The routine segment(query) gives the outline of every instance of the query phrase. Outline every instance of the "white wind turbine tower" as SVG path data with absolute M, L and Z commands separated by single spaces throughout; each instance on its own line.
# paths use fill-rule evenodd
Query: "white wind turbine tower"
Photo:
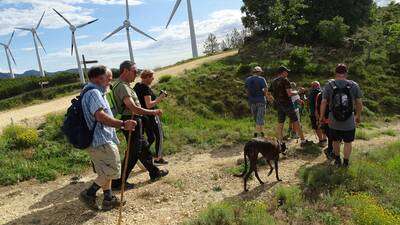
M 113 35 L 125 28 L 126 30 L 127 39 L 128 43 L 130 58 L 130 59 L 133 63 L 134 61 L 132 46 L 130 35 L 130 29 L 132 29 L 137 32 L 155 41 L 157 41 L 156 39 L 145 33 L 139 29 L 132 25 L 129 19 L 129 7 L 128 0 L 126 0 L 126 18 L 123 23 L 123 25 L 119 27 L 102 40 L 103 41 L 104 41 Z
M 187 0 L 187 6 L 189 23 L 190 33 L 191 38 L 192 52 L 193 58 L 197 58 L 198 56 L 198 51 L 196 37 L 194 24 L 193 19 L 192 9 L 191 4 L 191 0 Z M 166 27 L 167 29 L 178 8 L 182 0 L 177 0 L 174 7 L 167 24 Z
M 38 29 L 41 23 L 45 13 L 44 11 L 36 27 L 28 28 L 15 28 L 17 29 L 29 31 L 32 33 L 35 49 L 37 57 L 38 64 L 39 66 L 40 74 L 43 78 L 45 75 L 45 74 L 43 70 L 42 63 L 40 58 L 39 51 L 37 43 L 38 40 L 39 42 L 45 53 L 46 53 L 46 51 L 37 33 L 37 29 Z
M 11 49 L 9 48 L 13 37 L 15 32 L 14 30 L 7 44 L 3 43 L 0 43 L 0 45 L 2 45 L 3 46 L 5 51 L 8 64 L 11 78 L 15 78 L 15 76 L 13 72 L 11 64 L 10 57 L 10 55 L 12 59 L 15 65 L 16 65 L 16 64 L 15 60 L 11 52 Z
M 98 19 L 93 20 L 79 25 L 75 26 L 56 10 L 53 8 L 54 11 L 68 24 L 72 34 L 71 43 L 71 56 L 73 53 L 73 51 L 75 47 L 75 52 L 78 69 L 78 71 L 80 78 L 81 83 L 83 84 L 85 83 L 85 79 L 81 64 L 80 57 L 78 51 L 78 47 L 76 43 L 75 31 L 78 29 L 97 21 Z

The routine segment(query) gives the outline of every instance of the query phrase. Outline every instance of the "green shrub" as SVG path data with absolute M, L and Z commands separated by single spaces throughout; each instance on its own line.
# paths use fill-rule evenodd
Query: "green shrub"
M 297 47 L 297 46 L 290 52 L 289 59 L 289 65 L 290 69 L 294 72 L 299 73 L 305 72 L 305 69 L 307 65 L 311 62 L 312 58 L 312 53 L 310 48 L 304 47 Z
M 9 150 L 16 149 L 23 149 L 32 147 L 36 145 L 39 141 L 39 136 L 36 130 L 31 128 L 26 127 L 19 125 L 8 125 L 3 131 L 3 139 L 4 137 L 7 142 Z
M 319 22 L 317 29 L 319 33 L 320 37 L 321 40 L 328 45 L 333 46 L 341 46 L 345 37 L 349 31 L 349 26 L 345 24 L 343 18 L 339 16 L 335 16 L 332 20 L 323 20 Z
M 293 186 L 289 187 L 279 186 L 275 191 L 275 195 L 278 201 L 280 201 L 282 205 L 281 207 L 287 212 L 291 212 L 301 205 L 303 200 L 301 191 L 297 186 Z
M 159 83 L 166 83 L 170 81 L 172 77 L 172 75 L 164 75 L 159 78 Z
M 384 208 L 372 197 L 368 195 L 364 194 L 357 194 L 348 198 L 349 203 L 352 207 L 353 211 L 353 219 L 355 224 L 366 225 L 391 225 L 400 223 L 400 216 L 394 214 L 388 210 Z

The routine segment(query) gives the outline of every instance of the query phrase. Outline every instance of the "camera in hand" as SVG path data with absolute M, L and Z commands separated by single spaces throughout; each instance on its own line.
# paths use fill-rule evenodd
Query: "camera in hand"
M 164 90 L 161 90 L 160 93 L 160 95 L 163 94 L 166 96 L 164 97 L 168 97 L 168 93 Z

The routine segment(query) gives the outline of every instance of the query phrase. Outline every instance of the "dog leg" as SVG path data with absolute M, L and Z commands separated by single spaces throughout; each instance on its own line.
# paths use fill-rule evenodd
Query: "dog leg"
M 276 179 L 279 181 L 283 181 L 279 178 L 278 171 L 278 160 L 276 160 L 274 161 L 275 165 Z
M 268 174 L 269 177 L 272 173 L 274 169 L 271 164 L 270 161 L 271 160 L 267 160 L 268 165 L 270 166 L 270 170 Z
M 254 172 L 255 170 L 255 175 L 258 180 L 260 183 L 260 184 L 264 184 L 264 183 L 260 178 L 256 167 L 255 169 Z
M 250 156 L 249 155 L 250 166 L 249 170 L 245 176 L 244 177 L 244 191 L 246 192 L 248 191 L 247 186 L 247 181 L 253 171 L 255 171 L 256 167 L 256 160 L 255 162 L 254 157 Z

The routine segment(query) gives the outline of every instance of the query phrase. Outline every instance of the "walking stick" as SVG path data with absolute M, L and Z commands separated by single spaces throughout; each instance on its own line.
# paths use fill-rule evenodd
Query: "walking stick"
M 125 188 L 125 184 L 127 165 L 128 164 L 129 152 L 131 145 L 132 131 L 133 130 L 129 131 L 128 140 L 127 149 L 125 153 L 124 165 L 122 177 L 121 192 L 121 202 L 119 210 L 119 215 L 117 224 L 120 225 L 121 225 L 122 221 L 122 217 L 123 201 Z

